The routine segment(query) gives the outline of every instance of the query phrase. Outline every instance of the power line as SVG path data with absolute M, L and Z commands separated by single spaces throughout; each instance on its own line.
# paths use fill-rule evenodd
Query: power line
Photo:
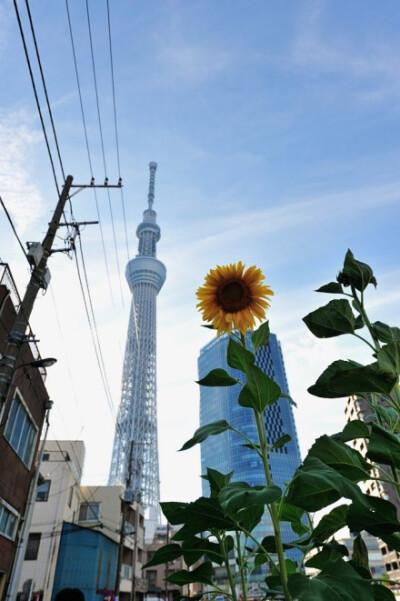
M 86 0 L 86 9 L 91 55 L 92 68 L 94 83 L 96 102 L 98 120 L 102 154 L 105 177 L 105 181 L 107 181 L 107 170 L 102 123 L 100 109 L 96 70 L 92 34 L 88 0 Z M 107 189 L 108 202 L 109 206 L 112 228 L 115 253 L 120 286 L 122 305 L 124 306 L 123 292 L 117 245 L 116 238 L 114 220 L 111 199 L 109 190 Z
M 107 0 L 107 16 L 108 26 L 109 48 L 110 56 L 111 78 L 112 86 L 113 106 L 114 124 L 115 134 L 116 150 L 118 171 L 118 175 L 121 181 L 121 172 L 120 157 L 119 140 L 117 119 L 116 100 L 115 86 L 114 67 L 113 53 L 112 48 L 111 25 L 109 0 Z M 124 228 L 127 257 L 128 262 L 130 257 L 127 229 L 124 194 L 122 185 L 120 190 L 121 194 L 121 200 Z
M 78 242 L 86 287 L 86 294 L 84 287 L 79 265 L 77 251 L 75 254 L 76 264 L 79 282 L 84 302 L 85 310 L 90 330 L 97 363 L 99 368 L 100 373 L 106 398 L 110 411 L 120 436 L 121 434 L 120 429 L 117 422 L 114 409 L 106 370 L 101 346 L 96 323 L 87 275 L 79 231 L 78 231 Z
M 40 70 L 41 78 L 47 106 L 51 123 L 58 156 L 59 162 L 64 182 L 65 180 L 65 174 L 63 164 L 61 157 L 60 150 L 51 108 L 48 95 L 47 88 L 42 67 L 42 65 L 38 47 L 36 39 L 35 31 L 33 23 L 29 4 L 29 0 L 25 0 L 26 7 L 28 14 L 31 30 L 35 48 L 38 65 Z
M 20 16 L 19 11 L 16 0 L 13 0 L 15 10 L 20 32 L 21 37 L 23 44 L 25 55 L 30 75 L 31 81 L 32 86 L 39 115 L 41 123 L 46 145 L 50 161 L 54 179 L 58 195 L 60 194 L 54 163 L 50 147 L 45 125 L 40 105 L 38 94 L 30 60 L 25 37 Z
M 87 127 L 82 95 L 76 52 L 71 19 L 68 0 L 65 0 L 69 29 L 73 57 L 74 67 L 78 91 L 85 140 L 87 153 L 92 181 L 94 178 L 91 156 L 89 142 Z M 115 309 L 114 295 L 112 289 L 105 244 L 102 224 L 96 188 L 93 189 L 100 231 L 102 246 L 104 261 L 109 289 L 110 295 L 114 309 Z
M 0 200 L 1 204 L 9 222 L 14 234 L 25 257 L 28 260 L 24 247 L 19 237 L 13 222 L 1 196 L 0 195 Z

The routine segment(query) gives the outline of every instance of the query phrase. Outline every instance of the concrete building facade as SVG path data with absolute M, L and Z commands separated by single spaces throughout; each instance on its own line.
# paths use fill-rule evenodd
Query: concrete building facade
M 370 480 L 364 483 L 360 483 L 361 488 L 366 494 L 378 496 L 391 502 L 397 509 L 398 518 L 400 515 L 400 505 L 397 494 L 392 485 L 386 482 L 374 480 Z M 347 421 L 357 420 L 366 421 L 373 421 L 374 419 L 372 411 L 367 402 L 360 397 L 352 396 L 347 399 L 345 406 L 345 414 Z M 390 579 L 400 581 L 400 553 L 392 549 L 383 541 L 379 540 L 379 544 L 386 572 Z M 365 456 L 367 449 L 367 441 L 359 438 L 351 441 L 352 446 Z M 377 469 L 372 472 L 372 477 L 379 477 L 379 470 Z M 396 588 L 400 591 L 400 587 Z

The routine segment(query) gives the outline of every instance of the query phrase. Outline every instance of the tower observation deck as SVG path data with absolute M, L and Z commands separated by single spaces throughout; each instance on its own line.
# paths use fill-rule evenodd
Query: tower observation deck
M 145 509 L 146 521 L 146 540 L 151 540 L 155 528 L 159 522 L 159 476 L 156 383 L 156 298 L 166 278 L 166 269 L 163 263 L 156 258 L 156 245 L 160 238 L 160 229 L 156 222 L 156 213 L 153 209 L 156 163 L 151 162 L 148 201 L 148 207 L 143 214 L 143 220 L 139 225 L 136 232 L 139 242 L 137 256 L 127 263 L 126 276 L 132 295 L 132 299 L 123 368 L 121 400 L 118 413 L 109 478 L 109 485 L 127 482 L 126 500 L 141 502 Z

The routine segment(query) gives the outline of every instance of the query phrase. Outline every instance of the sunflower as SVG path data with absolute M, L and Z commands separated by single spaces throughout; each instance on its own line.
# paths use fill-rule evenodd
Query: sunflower
M 237 264 L 231 264 L 224 266 L 218 266 L 207 274 L 204 284 L 197 291 L 198 302 L 197 306 L 204 320 L 210 322 L 217 331 L 218 336 L 223 332 L 231 333 L 233 327 L 244 334 L 249 329 L 253 330 L 256 324 L 255 319 L 261 320 L 265 319 L 265 311 L 270 305 L 267 298 L 274 294 L 270 288 L 262 283 L 265 278 L 260 269 L 253 265 L 246 269 L 240 260 Z

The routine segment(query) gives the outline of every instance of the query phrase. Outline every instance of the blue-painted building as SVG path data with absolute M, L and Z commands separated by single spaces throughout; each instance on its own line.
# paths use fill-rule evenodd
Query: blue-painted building
M 52 595 L 52 601 L 58 592 L 64 588 L 78 588 L 85 594 L 85 601 L 103 601 L 105 590 L 114 590 L 118 549 L 118 544 L 100 532 L 71 523 L 63 522 L 63 526 Z
M 243 439 L 230 430 L 220 435 L 209 437 L 201 446 L 201 466 L 204 475 L 208 466 L 223 473 L 234 471 L 233 480 L 248 482 L 251 486 L 265 485 L 265 477 L 261 461 L 254 451 L 243 446 Z M 266 408 L 264 415 L 264 421 L 268 443 L 273 443 L 285 434 L 289 434 L 292 440 L 283 447 L 270 452 L 270 465 L 273 481 L 284 490 L 285 484 L 290 481 L 296 469 L 301 464 L 301 458 L 292 406 L 288 400 L 281 398 L 273 405 Z M 230 387 L 200 387 L 200 426 L 223 419 L 254 441 L 258 441 L 256 423 L 251 409 L 238 405 L 237 400 L 241 387 L 238 385 Z M 275 334 L 271 334 L 268 345 L 259 348 L 256 354 L 256 363 L 267 375 L 275 380 L 284 394 L 289 394 L 288 386 L 280 344 Z M 198 363 L 199 378 L 203 378 L 211 369 L 223 368 L 234 377 L 245 381 L 242 373 L 229 367 L 226 361 L 226 354 L 229 337 L 225 334 L 207 344 L 200 352 Z M 267 511 L 254 533 L 260 539 L 273 533 L 272 525 Z M 296 537 L 288 524 L 284 523 L 282 535 L 286 542 Z M 208 496 L 208 483 L 203 479 L 203 494 Z M 251 348 L 251 336 L 249 332 L 246 339 L 248 347 Z M 293 559 L 298 559 L 296 551 L 290 554 Z

